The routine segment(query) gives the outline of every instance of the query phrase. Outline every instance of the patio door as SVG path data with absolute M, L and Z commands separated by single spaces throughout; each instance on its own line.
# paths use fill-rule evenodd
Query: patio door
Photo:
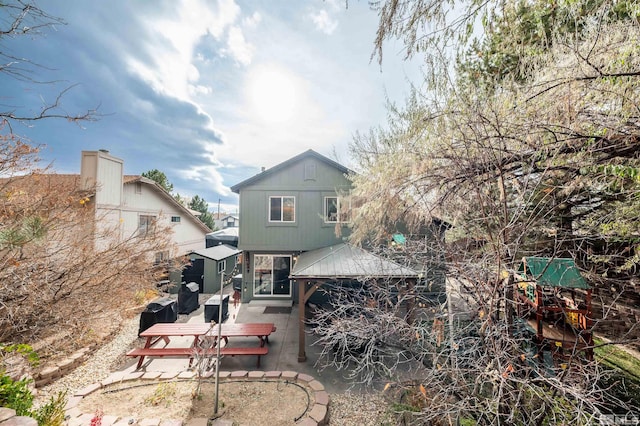
M 254 257 L 254 283 L 253 292 L 254 296 L 291 296 L 291 285 L 289 277 L 291 266 L 291 256 L 285 255 L 260 255 L 256 254 Z

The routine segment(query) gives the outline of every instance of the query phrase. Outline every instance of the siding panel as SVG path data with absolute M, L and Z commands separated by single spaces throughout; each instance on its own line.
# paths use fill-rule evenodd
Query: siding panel
M 348 227 L 343 226 L 344 235 L 336 238 L 334 225 L 323 224 L 323 197 L 350 188 L 350 182 L 341 171 L 315 158 L 310 158 L 293 164 L 277 173 L 266 175 L 264 179 L 259 180 L 252 185 L 242 188 L 240 192 L 240 223 L 239 248 L 244 250 L 291 251 L 304 251 L 335 244 L 341 242 L 349 231 Z M 268 218 L 269 195 L 294 195 L 296 199 L 296 221 L 292 224 L 269 223 Z M 315 179 L 309 179 L 309 169 L 315 168 Z

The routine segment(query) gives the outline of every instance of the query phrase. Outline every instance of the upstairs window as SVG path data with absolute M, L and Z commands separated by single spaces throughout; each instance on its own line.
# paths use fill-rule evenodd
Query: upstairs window
M 149 233 L 153 232 L 155 225 L 155 216 L 147 215 L 140 215 L 139 217 L 138 236 L 144 236 Z
M 171 222 L 174 223 L 180 223 L 181 221 L 181 217 L 179 216 L 172 216 L 171 218 Z
M 349 201 L 343 198 L 335 196 L 324 197 L 324 211 L 323 215 L 325 223 L 344 223 L 349 222 L 349 214 L 350 206 Z
M 269 222 L 295 222 L 295 197 L 289 196 L 271 196 L 269 199 Z

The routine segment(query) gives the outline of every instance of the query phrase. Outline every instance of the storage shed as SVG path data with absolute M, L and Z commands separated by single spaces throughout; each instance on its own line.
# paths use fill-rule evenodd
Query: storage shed
M 204 263 L 203 284 L 203 294 L 213 294 L 219 292 L 223 273 L 225 281 L 230 282 L 231 278 L 239 272 L 241 261 L 241 251 L 234 247 L 224 244 L 191 252 L 189 256 L 192 262 L 202 258 Z

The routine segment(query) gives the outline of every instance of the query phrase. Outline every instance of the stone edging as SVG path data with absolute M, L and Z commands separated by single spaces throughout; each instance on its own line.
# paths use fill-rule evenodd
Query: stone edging
M 39 372 L 35 374 L 34 381 L 35 388 L 40 388 L 55 381 L 60 378 L 68 374 L 87 360 L 105 341 L 110 340 L 114 333 L 102 333 L 97 336 L 96 342 L 90 345 L 80 349 L 63 359 L 55 362 L 46 364 Z
M 15 410 L 4 407 L 0 407 L 0 425 L 5 426 L 37 426 L 37 421 L 31 417 L 21 416 L 16 416 Z
M 329 416 L 328 410 L 330 398 L 323 385 L 312 376 L 291 371 L 252 371 L 240 370 L 231 372 L 227 371 L 220 371 L 219 376 L 221 381 L 244 379 L 248 381 L 266 379 L 276 380 L 281 379 L 292 381 L 308 386 L 313 391 L 311 406 L 305 417 L 299 420 L 297 424 L 307 426 L 323 426 L 328 424 Z M 94 415 L 80 412 L 78 406 L 84 397 L 95 391 L 111 384 L 135 380 L 155 380 L 194 379 L 196 375 L 194 371 L 185 371 L 178 373 L 146 372 L 134 372 L 128 373 L 118 372 L 114 373 L 101 382 L 90 385 L 76 392 L 69 399 L 66 406 L 67 424 L 71 426 L 80 426 L 89 425 Z M 182 420 L 137 419 L 136 423 L 129 423 L 130 419 L 106 415 L 102 419 L 101 426 L 127 426 L 136 424 L 142 426 L 182 426 Z M 183 426 L 197 426 L 207 424 L 207 419 L 192 419 Z M 219 419 L 212 424 L 227 425 L 223 420 Z M 210 378 L 214 373 L 209 371 L 204 378 Z
M 35 387 L 40 388 L 51 383 L 69 373 L 88 359 L 89 356 L 97 346 L 97 344 L 78 350 L 71 355 L 53 364 L 46 365 L 44 368 L 35 375 Z

